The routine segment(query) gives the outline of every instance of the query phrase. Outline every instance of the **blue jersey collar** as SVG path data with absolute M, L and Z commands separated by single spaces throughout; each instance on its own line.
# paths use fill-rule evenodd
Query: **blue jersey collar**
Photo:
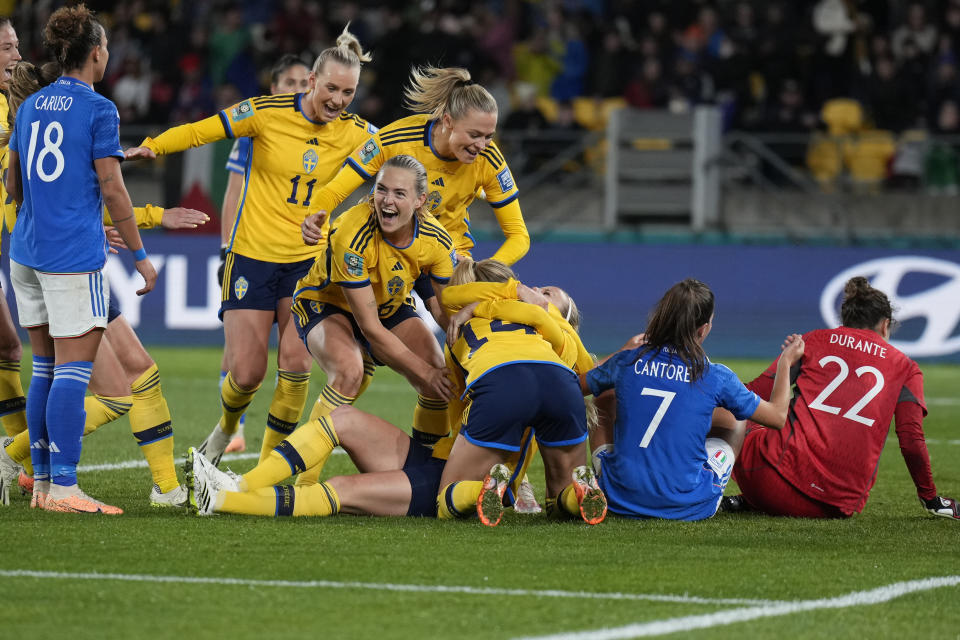
M 324 126 L 329 123 L 315 121 L 308 117 L 306 115 L 303 111 L 301 106 L 301 102 L 306 93 L 297 93 L 295 100 L 295 110 L 301 113 L 306 120 L 311 123 L 317 125 Z

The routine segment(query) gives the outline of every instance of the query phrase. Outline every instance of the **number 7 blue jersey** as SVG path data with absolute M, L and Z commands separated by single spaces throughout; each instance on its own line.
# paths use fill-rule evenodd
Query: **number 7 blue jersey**
M 106 241 L 102 223 L 103 201 L 94 161 L 106 157 L 124 158 L 119 141 L 119 117 L 114 103 L 97 93 L 88 85 L 74 78 L 63 77 L 27 98 L 19 108 L 9 148 L 18 153 L 23 191 L 23 201 L 11 239 L 10 257 L 19 263 L 44 272 L 63 273 L 82 273 L 102 269 L 106 259 Z
M 623 351 L 587 373 L 586 380 L 595 396 L 611 388 L 616 390 L 617 414 L 614 432 L 614 450 L 603 455 L 600 481 L 611 511 L 627 516 L 678 519 L 700 519 L 708 502 L 712 515 L 718 498 L 713 489 L 713 473 L 706 464 L 705 439 L 711 425 L 714 407 L 728 408 L 738 419 L 748 418 L 755 412 L 760 400 L 756 394 L 746 389 L 733 372 L 722 364 L 709 363 L 702 378 L 692 383 L 689 369 L 674 352 L 665 348 L 659 352 L 647 353 L 638 359 L 639 349 Z

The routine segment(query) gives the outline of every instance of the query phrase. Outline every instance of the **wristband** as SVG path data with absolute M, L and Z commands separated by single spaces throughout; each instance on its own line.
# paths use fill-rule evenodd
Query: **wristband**
M 139 261 L 143 260 L 147 258 L 147 254 L 144 248 L 142 247 L 133 252 L 135 261 Z

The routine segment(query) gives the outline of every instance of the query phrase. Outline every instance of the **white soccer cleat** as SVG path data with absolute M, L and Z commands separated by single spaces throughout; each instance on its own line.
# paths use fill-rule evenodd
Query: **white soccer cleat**
M 165 508 L 170 507 L 181 508 L 185 508 L 189 506 L 189 495 L 187 489 L 182 484 L 167 492 L 161 492 L 159 486 L 154 484 L 150 493 L 149 500 L 151 507 Z
M 218 466 L 225 451 L 230 442 L 232 435 L 224 432 L 221 427 L 219 421 L 205 441 L 196 449 L 201 453 L 215 466 Z
M 525 479 L 520 484 L 514 502 L 514 511 L 518 513 L 529 514 L 536 514 L 542 511 L 541 505 L 537 502 L 532 484 Z
M 18 486 L 18 479 L 22 468 L 6 453 L 5 448 L 13 441 L 13 437 L 6 437 L 0 443 L 0 505 L 9 505 L 9 493 L 11 488 Z
M 228 483 L 233 481 L 231 477 L 217 469 L 198 451 L 192 448 L 188 452 L 185 469 L 189 491 L 189 497 L 191 509 L 200 516 L 206 516 L 213 515 L 218 488 L 214 479 L 217 474 L 222 474 Z

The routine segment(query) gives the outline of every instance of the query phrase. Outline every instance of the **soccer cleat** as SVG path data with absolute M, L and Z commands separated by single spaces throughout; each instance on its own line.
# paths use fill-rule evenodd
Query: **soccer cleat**
M 28 475 L 23 471 L 20 471 L 18 478 L 18 485 L 22 495 L 29 495 L 33 493 L 34 481 L 33 477 Z
M 230 442 L 231 435 L 224 433 L 218 421 L 216 426 L 204 441 L 197 449 L 201 453 L 215 466 L 219 465 L 222 456 Z
M 748 512 L 754 510 L 748 502 L 745 499 L 742 494 L 722 497 L 719 507 L 719 511 L 729 513 Z
M 534 494 L 534 488 L 530 482 L 525 479 L 520 483 L 514 503 L 514 511 L 518 513 L 529 514 L 535 514 L 540 513 L 542 509 Z
M 933 515 L 955 519 L 960 519 L 960 505 L 953 499 L 941 496 L 936 496 L 929 500 L 922 500 L 927 511 Z
M 114 506 L 108 505 L 89 496 L 75 486 L 71 491 L 70 495 L 58 499 L 48 494 L 42 509 L 48 511 L 66 513 L 102 513 L 112 515 L 122 514 L 123 510 Z
M 149 500 L 151 506 L 160 508 L 173 507 L 186 508 L 189 503 L 189 498 L 187 489 L 182 484 L 167 492 L 161 492 L 159 486 L 154 484 L 151 490 Z
M 594 525 L 603 521 L 607 512 L 607 501 L 597 482 L 596 478 L 591 468 L 586 466 L 578 466 L 573 471 L 572 475 L 574 487 L 582 518 L 587 524 Z
M 504 510 L 502 499 L 509 483 L 510 475 L 509 469 L 504 464 L 495 464 L 483 481 L 480 493 L 477 500 L 477 514 L 482 523 L 487 526 L 497 526 L 501 520 Z
M 16 484 L 22 468 L 10 458 L 5 449 L 14 439 L 11 437 L 6 437 L 0 444 L 0 504 L 5 505 L 9 505 L 9 491 Z
M 189 491 L 189 502 L 191 511 L 202 516 L 213 515 L 217 488 L 213 479 L 214 473 L 221 474 L 231 481 L 231 477 L 217 469 L 197 450 L 191 447 L 188 452 L 184 469 Z

